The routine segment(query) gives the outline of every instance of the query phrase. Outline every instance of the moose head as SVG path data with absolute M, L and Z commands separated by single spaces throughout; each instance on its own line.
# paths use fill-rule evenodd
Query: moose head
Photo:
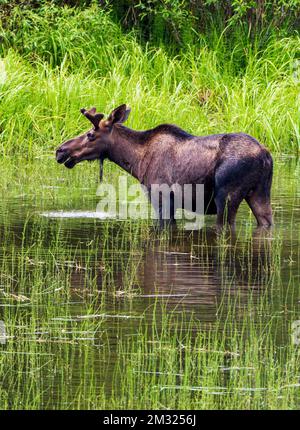
M 81 109 L 81 113 L 91 122 L 93 126 L 90 130 L 83 134 L 65 142 L 56 150 L 56 159 L 58 163 L 63 163 L 68 168 L 72 168 L 81 161 L 98 159 L 102 161 L 106 155 L 112 142 L 112 135 L 115 124 L 120 124 L 126 121 L 130 112 L 130 108 L 123 104 L 122 105 L 113 110 L 106 120 L 103 113 L 96 113 L 96 107 L 89 110 Z

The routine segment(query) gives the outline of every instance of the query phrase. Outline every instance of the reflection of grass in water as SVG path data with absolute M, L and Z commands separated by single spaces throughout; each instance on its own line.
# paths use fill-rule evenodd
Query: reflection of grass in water
M 274 330 L 276 323 L 261 327 L 259 322 L 253 323 L 253 315 L 249 315 L 246 308 L 243 313 L 243 325 L 236 331 L 233 314 L 229 314 L 226 322 L 207 327 L 192 320 L 187 321 L 185 316 L 159 309 L 160 304 L 154 305 L 153 318 L 146 327 L 142 319 L 139 330 L 131 336 L 122 336 L 123 318 L 131 315 L 116 315 L 114 327 L 118 335 L 116 345 L 108 338 L 105 326 L 106 314 L 95 314 L 95 301 L 91 300 L 83 311 L 91 318 L 78 319 L 69 317 L 71 305 L 60 305 L 55 295 L 51 295 L 51 303 L 43 303 L 47 310 L 32 311 L 30 322 L 25 318 L 25 309 L 20 306 L 12 313 L 16 319 L 9 319 L 10 312 L 5 310 L 8 329 L 17 338 L 9 340 L 6 348 L 1 352 L 2 396 L 2 408 L 39 408 L 43 407 L 66 408 L 247 408 L 297 408 L 299 353 L 288 341 L 283 349 L 278 348 L 274 341 Z M 112 359 L 114 363 L 113 369 L 109 364 Z
M 299 355 L 296 348 L 288 343 L 282 351 L 274 344 L 274 326 L 270 324 L 263 328 L 253 322 L 253 318 L 245 309 L 242 327 L 236 330 L 232 315 L 228 315 L 226 323 L 216 324 L 212 330 L 200 324 L 192 323 L 182 330 L 184 317 L 180 318 L 175 315 L 169 315 L 158 330 L 153 329 L 149 340 L 149 333 L 141 330 L 140 335 L 129 339 L 126 345 L 119 344 L 119 355 L 122 359 L 122 364 L 115 374 L 115 381 L 121 393 L 113 403 L 114 407 L 129 407 L 190 408 L 295 408 L 299 404 L 297 367 L 299 366 Z
M 297 318 L 290 295 L 295 289 L 294 277 L 287 277 L 287 289 L 281 287 L 283 243 L 280 230 L 273 233 L 272 240 L 267 235 L 256 238 L 249 226 L 238 225 L 236 237 L 225 232 L 218 235 L 203 234 L 180 232 L 172 239 L 168 233 L 158 236 L 146 223 L 132 222 L 119 224 L 106 221 L 79 225 L 88 229 L 88 235 L 75 236 L 78 227 L 74 220 L 67 224 L 60 220 L 50 221 L 35 215 L 29 215 L 18 230 L 12 230 L 6 219 L 1 246 L 1 318 L 5 323 L 8 338 L 5 345 L 1 345 L 0 360 L 1 389 L 0 396 L 2 408 L 208 408 L 295 408 L 299 406 L 298 388 L 299 350 L 291 343 L 290 322 Z M 190 252 L 191 261 L 213 262 L 220 290 L 216 295 L 215 320 L 210 323 L 199 322 L 196 306 L 194 314 L 178 301 L 177 305 L 169 298 L 151 298 L 147 305 L 136 306 L 143 292 L 138 269 L 148 248 L 154 252 Z

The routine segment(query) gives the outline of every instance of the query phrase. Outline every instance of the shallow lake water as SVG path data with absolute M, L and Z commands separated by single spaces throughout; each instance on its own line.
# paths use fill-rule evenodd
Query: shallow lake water
M 51 408 L 71 404 L 70 398 L 91 379 L 94 387 L 101 387 L 104 396 L 112 391 L 112 381 L 116 382 L 116 363 L 120 360 L 118 346 L 124 339 L 137 337 L 142 327 L 152 327 L 154 317 L 157 329 L 163 325 L 164 316 L 170 313 L 184 315 L 183 329 L 193 330 L 193 321 L 200 321 L 206 330 L 219 330 L 229 311 L 237 327 L 243 324 L 245 313 L 261 326 L 276 320 L 275 342 L 280 349 L 290 337 L 292 322 L 300 318 L 300 164 L 295 158 L 276 158 L 272 199 L 275 227 L 269 231 L 258 231 L 245 203 L 240 207 L 236 231 L 221 234 L 214 229 L 215 217 L 207 217 L 205 227 L 200 231 L 189 232 L 179 228 L 171 233 L 158 234 L 149 225 L 108 219 L 106 215 L 94 212 L 97 199 L 84 183 L 75 197 L 66 198 L 68 192 L 63 181 L 65 170 L 53 167 L 54 174 L 44 184 L 46 196 L 35 199 L 24 192 L 22 184 L 17 184 L 12 192 L 8 190 L 2 197 L 0 262 L 2 266 L 0 292 L 0 318 L 7 327 L 0 346 L 0 356 L 17 350 L 19 354 L 40 354 L 36 363 L 30 359 L 20 367 L 16 364 L 15 378 L 25 382 L 27 372 L 35 371 L 36 379 L 43 378 L 41 399 L 33 404 Z M 64 360 L 71 367 L 58 370 L 53 380 L 53 367 L 49 364 L 53 356 L 58 356 L 61 364 Z M 4 378 L 7 407 L 12 405 L 10 381 Z M 62 401 L 61 385 L 58 381 L 63 378 L 69 395 Z M 267 308 L 257 305 L 263 296 L 267 304 Z M 110 349 L 106 353 L 101 354 L 101 347 Z M 69 342 L 71 349 L 62 349 Z

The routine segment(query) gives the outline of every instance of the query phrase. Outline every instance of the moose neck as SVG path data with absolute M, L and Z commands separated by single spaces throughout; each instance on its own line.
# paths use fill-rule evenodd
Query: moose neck
M 143 158 L 145 150 L 142 144 L 143 136 L 143 132 L 135 131 L 120 125 L 114 126 L 112 133 L 112 141 L 108 153 L 108 159 L 117 164 L 118 165 L 137 179 L 140 180 L 139 175 L 139 170 L 140 162 Z

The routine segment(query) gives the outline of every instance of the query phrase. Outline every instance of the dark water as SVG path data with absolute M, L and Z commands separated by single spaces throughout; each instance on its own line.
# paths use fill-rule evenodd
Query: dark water
M 157 234 L 149 227 L 133 222 L 89 218 L 84 216 L 95 209 L 97 199 L 91 194 L 84 198 L 77 197 L 72 200 L 58 199 L 55 186 L 64 187 L 57 179 L 53 179 L 53 199 L 34 201 L 30 198 L 3 195 L 0 231 L 3 239 L 0 254 L 2 268 L 1 290 L 7 294 L 0 298 L 1 312 L 9 305 L 13 316 L 15 306 L 17 319 L 22 306 L 22 324 L 32 318 L 39 306 L 42 320 L 58 326 L 66 321 L 95 314 L 105 314 L 100 333 L 105 332 L 112 349 L 118 343 L 121 329 L 122 336 L 135 335 L 143 317 L 152 322 L 154 303 L 162 303 L 162 312 L 172 312 L 191 314 L 199 321 L 214 324 L 217 319 L 226 318 L 227 302 L 238 300 L 238 304 L 234 309 L 234 316 L 237 324 L 242 323 L 243 313 L 239 311 L 249 303 L 253 306 L 266 294 L 268 307 L 264 316 L 267 320 L 271 315 L 277 318 L 282 329 L 278 336 L 278 343 L 282 345 L 290 334 L 288 327 L 300 312 L 300 188 L 299 183 L 300 163 L 292 158 L 276 159 L 272 201 L 276 226 L 270 231 L 259 231 L 255 229 L 254 218 L 249 215 L 249 209 L 244 203 L 239 211 L 236 233 L 226 232 L 222 235 L 214 229 L 215 217 L 207 217 L 205 227 L 200 231 L 189 232 L 179 229 L 166 236 Z M 45 289 L 52 288 L 56 275 L 64 281 L 56 287 L 67 289 L 69 296 L 64 300 L 53 297 L 52 310 L 47 318 L 48 300 L 16 301 L 6 293 L 31 297 L 38 279 L 42 279 Z M 65 211 L 65 217 L 55 217 L 55 210 Z M 68 217 L 74 209 L 83 213 Z M 112 367 L 116 358 L 113 352 L 110 358 Z M 161 313 L 157 312 L 157 318 L 162 318 Z M 43 293 L 43 288 L 39 285 L 39 292 Z

